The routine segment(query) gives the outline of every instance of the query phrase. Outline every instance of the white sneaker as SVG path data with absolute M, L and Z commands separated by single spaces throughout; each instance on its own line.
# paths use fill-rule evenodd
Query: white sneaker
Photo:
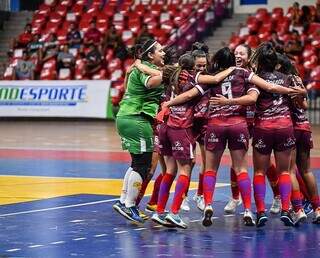
M 204 210 L 202 221 L 202 225 L 206 227 L 208 227 L 212 225 L 212 222 L 213 210 L 211 205 L 207 205 Z
M 315 224 L 320 224 L 320 207 L 318 207 L 314 212 L 314 218 L 312 222 Z
M 270 213 L 276 214 L 280 213 L 282 205 L 281 207 L 281 201 L 280 196 L 276 196 L 276 198 L 275 196 L 272 202 L 272 204 L 270 208 Z
M 242 202 L 241 198 L 237 199 L 234 199 L 232 197 L 224 208 L 224 212 L 226 213 L 233 214 L 236 212 L 237 205 L 238 206 L 242 204 Z
M 244 212 L 243 220 L 245 225 L 248 226 L 254 226 L 255 224 L 252 212 L 248 209 L 247 208 Z
M 198 210 L 199 208 L 202 212 L 204 210 L 205 206 L 203 195 L 199 195 L 195 194 L 193 197 L 193 199 L 196 203 Z
M 301 209 L 297 212 L 293 212 L 294 222 L 295 225 L 299 225 L 299 223 L 304 222 L 306 221 L 307 217 L 307 216 L 304 211 L 305 210 Z
M 186 196 L 183 200 L 183 201 L 180 208 L 182 209 L 180 210 L 186 211 L 190 211 L 190 208 L 188 196 L 187 198 Z

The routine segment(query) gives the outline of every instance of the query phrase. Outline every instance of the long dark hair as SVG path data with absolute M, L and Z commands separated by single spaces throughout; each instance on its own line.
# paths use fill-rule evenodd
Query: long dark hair
M 277 54 L 275 49 L 272 44 L 273 43 L 267 42 L 263 42 L 265 43 L 260 44 L 251 58 L 250 61 L 251 66 L 255 68 L 257 73 L 266 72 L 273 72 L 276 66 L 278 61 L 277 58 Z
M 276 70 L 284 74 L 289 75 L 294 75 L 298 76 L 298 73 L 295 67 L 292 63 L 290 59 L 284 54 L 277 53 L 277 57 L 278 63 L 280 66 L 280 68 Z
M 216 52 L 211 61 L 211 64 L 210 73 L 216 73 L 220 71 L 224 70 L 232 66 L 235 66 L 235 57 L 234 55 L 228 47 L 224 47 Z
M 177 63 L 178 63 L 179 56 L 176 47 L 172 46 L 168 46 L 164 48 L 165 55 L 164 58 L 164 65 L 173 65 Z
M 190 54 L 185 54 L 180 57 L 178 62 L 179 66 L 168 65 L 164 66 L 162 78 L 163 78 L 163 82 L 169 91 L 173 92 L 174 94 L 178 95 L 181 93 L 181 89 L 179 86 L 179 78 L 180 74 L 184 71 L 191 73 L 193 70 L 194 64 L 195 64 L 193 56 Z

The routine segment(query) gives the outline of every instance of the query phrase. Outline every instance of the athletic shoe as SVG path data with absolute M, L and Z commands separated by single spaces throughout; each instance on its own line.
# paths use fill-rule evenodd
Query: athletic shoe
M 265 226 L 265 224 L 268 220 L 268 218 L 264 212 L 259 212 L 261 213 L 257 213 L 256 221 L 256 225 L 257 227 L 261 227 Z
M 242 203 L 242 202 L 241 198 L 237 199 L 234 199 L 232 197 L 224 208 L 224 212 L 230 214 L 234 214 L 236 211 L 237 206 L 241 205 Z
M 167 220 L 168 222 L 173 224 L 180 228 L 185 229 L 187 228 L 187 224 L 183 222 L 179 215 L 179 214 L 168 213 L 165 218 L 166 222 Z
M 281 212 L 281 216 L 280 218 L 282 222 L 283 222 L 285 226 L 294 226 L 294 222 L 289 212 L 285 211 L 283 211 Z
M 183 201 L 180 208 L 182 209 L 180 210 L 186 211 L 190 211 L 190 209 L 189 200 L 187 196 L 183 199 Z
M 280 213 L 281 209 L 281 201 L 280 196 L 275 196 L 273 199 L 272 204 L 269 211 L 271 212 L 269 213 L 276 214 Z
M 307 200 L 306 199 L 303 203 L 303 208 L 306 215 L 308 215 L 312 213 L 313 212 L 313 208 L 311 202 L 310 202 Z
M 130 220 L 130 217 L 128 213 L 129 213 L 126 207 L 125 208 L 125 204 L 121 203 L 118 199 L 118 201 L 115 202 L 117 203 L 114 203 L 112 207 L 113 207 L 113 209 L 119 213 L 121 215 L 125 217 L 125 218 Z
M 297 212 L 293 212 L 294 223 L 296 226 L 303 222 L 305 222 L 307 218 L 307 216 L 304 211 L 303 209 L 299 209 Z
M 207 227 L 211 226 L 213 222 L 212 223 L 213 210 L 211 205 L 207 205 L 204 210 L 203 214 L 202 223 L 203 226 Z
M 157 204 L 147 204 L 145 210 L 145 211 L 150 212 L 155 212 L 157 209 Z
M 149 216 L 142 211 L 143 210 L 138 209 L 139 213 L 139 216 L 144 220 L 148 220 L 149 218 Z
M 253 217 L 253 216 L 252 212 L 248 209 L 245 209 L 243 219 L 245 225 L 248 226 L 254 226 L 255 224 Z
M 193 197 L 193 199 L 196 203 L 198 210 L 199 208 L 202 212 L 204 210 L 205 206 L 203 195 L 199 195 L 195 194 Z
M 156 223 L 166 227 L 175 227 L 175 225 L 165 220 L 166 217 L 168 213 L 166 211 L 165 213 L 157 214 L 159 213 L 154 213 L 151 218 L 153 222 L 154 221 Z
M 319 207 L 315 210 L 314 214 L 314 218 L 312 222 L 312 223 L 316 224 L 320 224 L 320 207 Z

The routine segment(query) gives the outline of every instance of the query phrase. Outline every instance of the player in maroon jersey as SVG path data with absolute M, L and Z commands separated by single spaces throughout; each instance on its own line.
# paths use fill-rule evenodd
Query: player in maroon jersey
M 281 206 L 278 184 L 278 174 L 276 170 L 275 165 L 270 161 L 270 165 L 266 172 L 266 174 L 273 192 L 274 196 L 271 207 L 270 208 L 270 212 L 275 214 L 280 212 Z M 230 174 L 231 188 L 232 196 L 227 204 L 224 208 L 224 212 L 233 214 L 236 211 L 236 207 L 242 203 L 238 186 L 237 181 L 237 177 L 235 173 L 233 168 L 231 166 L 230 170 Z M 249 45 L 242 44 L 237 46 L 234 53 L 236 60 L 236 66 L 251 70 L 249 60 L 252 54 L 252 51 Z M 247 110 L 246 115 L 250 137 L 252 137 L 252 133 L 254 121 L 255 105 L 246 106 Z
M 163 177 L 160 188 L 157 206 L 157 212 L 151 217 L 154 221 L 162 225 L 168 226 L 168 221 L 179 228 L 185 228 L 188 226 L 182 220 L 179 215 L 180 207 L 184 196 L 189 185 L 189 180 L 191 172 L 192 162 L 194 155 L 195 140 L 192 133 L 194 101 L 189 101 L 179 105 L 172 105 L 170 111 L 166 124 L 165 130 L 160 130 L 159 137 L 161 152 L 165 157 L 167 172 Z M 173 97 L 194 88 L 198 92 L 202 94 L 205 92 L 206 86 L 202 86 L 195 84 L 194 75 L 193 77 L 194 60 L 191 55 L 185 53 L 179 60 L 180 67 L 166 67 L 163 71 L 163 83 L 168 86 L 168 94 Z M 174 170 L 177 161 L 179 174 L 175 190 L 173 201 L 171 206 L 170 213 L 165 213 L 165 208 L 169 195 L 169 191 L 176 174 Z M 218 74 L 215 78 L 218 82 L 227 76 L 233 70 L 229 69 Z M 179 83 L 179 76 L 182 71 L 189 73 L 184 83 Z
M 290 172 L 292 184 L 292 191 L 291 200 L 295 215 L 295 224 L 299 223 L 302 220 L 306 220 L 306 215 L 302 208 L 301 192 L 311 202 L 314 212 L 314 218 L 313 222 L 316 224 L 320 224 L 320 204 L 317 185 L 315 177 L 313 173 L 310 169 L 310 150 L 313 146 L 311 127 L 306 113 L 307 105 L 306 99 L 297 97 L 297 98 L 293 100 L 291 108 L 291 114 L 296 142 L 295 150 L 293 150 L 291 159 Z M 293 79 L 294 85 L 304 88 L 304 85 L 295 68 L 287 56 L 278 54 L 278 62 L 279 64 L 278 71 L 288 75 Z
M 289 168 L 292 150 L 295 145 L 295 140 L 290 109 L 290 100 L 289 96 L 280 94 L 274 94 L 261 90 L 256 106 L 256 112 L 253 136 L 253 144 L 254 178 L 253 182 L 254 190 L 254 194 L 257 210 L 257 221 L 256 223 L 258 227 L 264 226 L 267 220 L 265 212 L 265 205 L 264 201 L 266 188 L 265 181 L 265 172 L 270 162 L 270 156 L 272 151 L 274 151 L 276 166 L 279 173 L 279 188 L 281 199 L 282 208 L 281 215 L 281 219 L 286 226 L 293 226 L 294 222 L 289 212 L 290 197 L 291 191 L 291 181 L 289 172 Z M 258 75 L 267 81 L 289 87 L 293 84 L 292 80 L 287 76 L 274 70 L 277 63 L 277 57 L 276 52 L 271 43 L 263 43 L 258 48 L 252 58 L 252 64 L 257 70 Z

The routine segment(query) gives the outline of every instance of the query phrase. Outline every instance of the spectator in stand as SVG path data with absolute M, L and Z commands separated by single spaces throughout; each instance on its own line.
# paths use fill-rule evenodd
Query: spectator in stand
M 71 23 L 70 27 L 70 31 L 67 34 L 67 40 L 70 48 L 75 48 L 79 49 L 81 45 L 82 39 L 81 35 L 78 29 L 77 28 L 75 23 Z
M 97 72 L 101 69 L 102 63 L 102 56 L 98 48 L 95 44 L 90 44 L 89 47 L 89 51 L 86 56 L 86 75 L 90 78 Z
M 13 76 L 13 80 L 34 80 L 34 72 L 35 66 L 29 59 L 29 55 L 27 51 L 23 51 L 23 54 L 22 59 L 18 60 L 18 62 L 15 68 L 14 69 Z
M 112 24 L 111 24 L 107 32 L 106 33 L 104 40 L 104 45 L 106 50 L 107 49 L 109 48 L 114 49 L 114 46 L 121 38 L 117 33 L 116 27 Z
M 301 9 L 302 11 L 302 15 L 300 17 L 300 23 L 303 29 L 303 32 L 307 33 L 310 23 L 314 21 L 315 17 L 313 15 L 312 17 L 311 11 L 309 7 L 309 6 L 304 5 Z
M 40 61 L 42 58 L 42 52 L 44 44 L 44 43 L 40 41 L 40 34 L 35 34 L 33 37 L 33 41 L 29 43 L 27 47 L 27 51 L 28 51 L 31 57 L 37 57 Z
M 301 13 L 300 6 L 298 2 L 295 2 L 292 7 L 291 14 L 292 26 L 297 27 L 295 26 L 299 26 L 301 25 L 300 21 Z
M 284 49 L 287 54 L 292 56 L 296 56 L 300 55 L 303 49 L 302 43 L 300 40 L 300 36 L 298 32 L 299 31 L 293 30 L 292 32 L 292 36 L 291 40 L 288 41 Z
M 150 32 L 149 32 L 147 24 L 143 24 L 143 25 L 140 32 L 135 41 L 135 44 L 142 44 L 149 39 L 154 39 L 154 35 Z
M 320 23 L 320 0 L 318 0 L 316 3 L 316 13 L 315 22 L 316 22 Z
M 13 49 L 16 48 L 23 48 L 27 47 L 28 44 L 33 40 L 32 29 L 32 25 L 28 23 L 25 27 L 25 29 L 23 33 L 19 35 L 18 39 L 14 39 L 13 42 Z
M 71 70 L 73 70 L 75 63 L 75 59 L 73 55 L 69 52 L 69 48 L 68 44 L 64 44 L 62 47 L 61 51 L 59 52 L 57 57 L 58 65 L 58 70 L 60 70 L 62 68 L 68 68 Z
M 94 20 L 93 19 L 90 23 L 90 27 L 84 35 L 84 44 L 85 46 L 89 46 L 92 44 L 96 45 L 97 46 L 101 47 L 102 42 L 103 40 L 103 36 L 101 32 L 96 28 L 96 21 Z
M 128 50 L 125 44 L 121 38 L 119 38 L 114 47 L 115 54 L 117 58 L 121 59 L 123 62 L 128 56 Z
M 43 59 L 41 60 L 43 63 L 47 61 L 52 58 L 54 58 L 57 56 L 58 52 L 58 43 L 56 34 L 52 33 L 49 36 L 48 42 L 47 42 L 44 44 Z

